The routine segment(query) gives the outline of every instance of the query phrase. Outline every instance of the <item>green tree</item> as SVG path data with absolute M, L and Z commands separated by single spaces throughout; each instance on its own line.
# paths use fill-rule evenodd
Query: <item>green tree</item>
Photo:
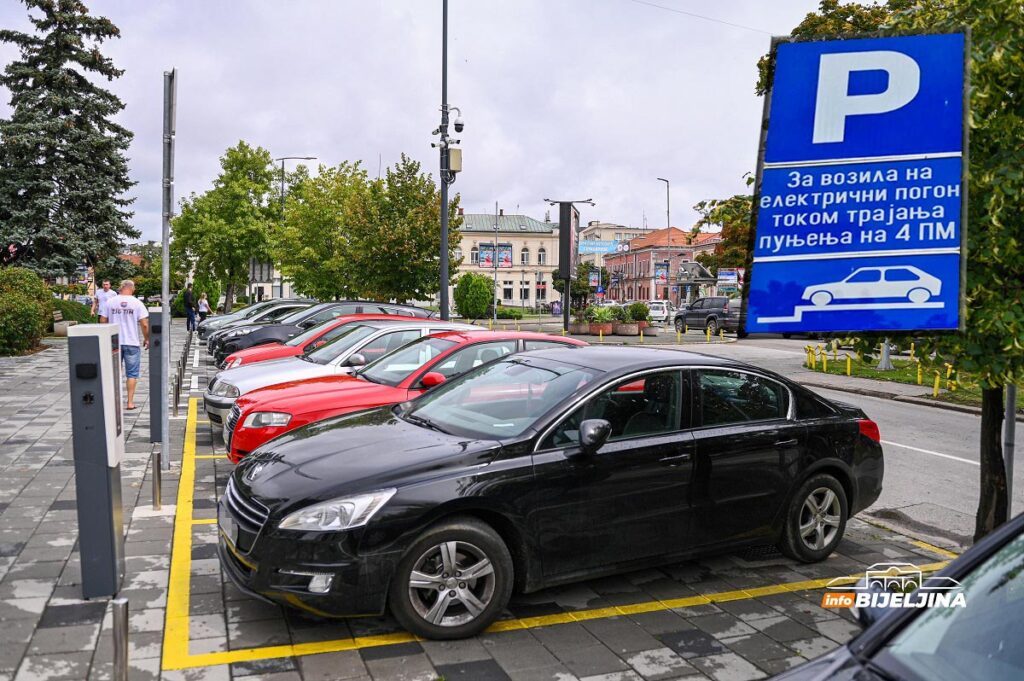
M 14 45 L 20 54 L 0 75 L 0 84 L 10 90 L 11 117 L 0 122 L 0 246 L 17 245 L 18 251 L 14 261 L 45 276 L 71 275 L 82 261 L 94 265 L 116 255 L 125 239 L 140 234 L 129 222 L 133 214 L 126 209 L 133 200 L 123 196 L 131 186 L 125 154 L 133 135 L 114 120 L 125 106 L 118 97 L 98 84 L 102 80 L 113 81 L 124 73 L 98 50 L 103 41 L 120 36 L 118 28 L 107 18 L 92 16 L 81 0 L 25 0 L 34 31 L 0 30 L 0 41 Z
M 346 162 L 334 168 L 322 168 L 315 178 L 306 176 L 292 186 L 287 199 L 284 223 L 273 239 L 273 253 L 284 275 L 290 279 L 293 290 L 323 300 L 357 297 L 365 291 L 360 276 L 352 276 L 357 270 L 354 261 L 351 230 L 353 198 L 368 192 L 367 175 L 358 162 L 353 164 Z M 390 267 L 392 263 L 381 261 L 375 267 Z
M 701 216 L 694 230 L 695 235 L 703 227 L 716 227 L 720 229 L 722 241 L 716 245 L 712 254 L 700 254 L 696 259 L 716 276 L 719 268 L 732 268 L 749 267 L 751 256 L 750 246 L 752 226 L 752 195 L 735 195 L 727 199 L 713 199 L 700 202 L 693 207 Z
M 607 291 L 610 281 L 610 275 L 605 267 L 598 267 L 591 263 L 579 262 L 577 266 L 574 278 L 570 280 L 570 295 L 571 307 L 578 309 L 586 306 L 588 300 L 594 293 L 596 289 L 590 286 L 589 281 L 591 272 L 598 271 L 600 284 Z M 564 281 L 558 278 L 557 270 L 552 273 L 554 289 L 564 296 Z
M 362 297 L 385 301 L 427 300 L 440 290 L 440 191 L 430 175 L 421 173 L 421 165 L 403 154 L 400 161 L 387 170 L 384 178 L 369 182 L 367 191 L 355 194 L 352 201 L 349 228 L 349 268 L 347 275 L 359 289 Z M 462 259 L 455 258 L 455 250 L 460 241 L 461 218 L 458 214 L 459 196 L 449 202 L 449 251 L 450 271 L 453 277 Z
M 483 275 L 472 273 L 464 273 L 458 280 L 453 292 L 453 296 L 458 314 L 466 319 L 477 320 L 484 316 L 493 302 L 495 296 L 493 280 Z
M 172 257 L 178 257 L 197 277 L 204 276 L 220 282 L 225 286 L 225 312 L 230 312 L 236 287 L 245 285 L 248 279 L 250 258 L 265 260 L 269 257 L 271 230 L 276 225 L 280 211 L 273 185 L 274 174 L 270 152 L 260 147 L 253 147 L 242 141 L 226 151 L 220 162 L 222 170 L 212 189 L 201 195 L 193 194 L 181 202 L 181 213 L 172 220 Z

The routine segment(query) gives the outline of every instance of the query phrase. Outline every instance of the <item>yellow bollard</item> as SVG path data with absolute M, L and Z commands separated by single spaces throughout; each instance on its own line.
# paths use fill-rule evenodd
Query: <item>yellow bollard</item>
M 564 338 L 566 335 L 566 331 L 564 327 L 563 328 L 561 334 Z
M 642 344 L 644 343 L 644 336 L 643 329 L 639 329 L 639 343 Z
M 823 352 L 822 355 L 822 370 L 823 372 L 827 372 L 827 363 L 828 357 L 827 352 Z
M 603 343 L 603 328 L 600 328 L 599 331 L 599 343 Z
M 809 359 L 809 367 L 813 370 L 817 370 L 817 359 L 816 355 L 813 350 L 814 349 L 809 349 L 808 353 Z
M 949 363 L 945 363 L 946 371 L 946 378 L 949 379 L 952 373 L 953 369 L 953 365 Z
M 706 328 L 706 342 L 710 343 L 711 341 L 711 335 L 710 328 Z
M 488 330 L 493 330 L 493 319 L 488 319 Z
M 677 336 L 677 344 L 681 344 L 681 337 L 682 333 L 681 332 L 677 330 L 676 334 Z
M 724 328 L 723 328 L 719 330 L 719 335 L 720 339 L 724 340 Z
M 848 354 L 846 357 L 846 373 L 848 377 L 852 375 L 852 357 Z
M 933 397 L 938 397 L 939 393 L 940 385 L 940 372 L 937 370 L 935 370 L 935 374 L 933 390 Z
M 922 366 L 920 361 L 918 358 L 917 363 L 917 384 L 922 386 L 923 382 L 923 375 Z

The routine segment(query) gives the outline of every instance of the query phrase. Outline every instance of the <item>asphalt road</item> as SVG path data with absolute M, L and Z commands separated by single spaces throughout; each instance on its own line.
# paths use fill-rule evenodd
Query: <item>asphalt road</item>
M 885 480 L 882 496 L 868 511 L 869 515 L 901 529 L 966 546 L 971 544 L 980 486 L 979 459 L 980 416 L 839 391 L 814 388 L 816 392 L 828 398 L 861 407 L 879 426 L 885 454 Z M 803 368 L 805 340 L 787 340 L 779 339 L 747 339 L 733 344 L 705 346 L 693 349 L 710 354 L 732 357 L 778 372 L 800 382 L 801 378 L 812 380 L 815 375 Z M 1014 507 L 1018 513 L 1024 509 L 1024 466 L 1018 453 L 1014 487 Z M 1018 444 L 1018 452 L 1024 451 Z

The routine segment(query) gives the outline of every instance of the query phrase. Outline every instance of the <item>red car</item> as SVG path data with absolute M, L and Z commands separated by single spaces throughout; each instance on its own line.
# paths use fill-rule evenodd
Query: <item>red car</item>
M 225 424 L 225 441 L 228 445 L 229 458 L 236 463 L 257 447 L 281 434 L 316 421 L 350 412 L 398 403 L 415 397 L 430 388 L 482 364 L 515 352 L 567 346 L 587 346 L 584 341 L 532 332 L 502 332 L 481 330 L 443 332 L 420 338 L 366 366 L 353 376 L 333 376 L 282 383 L 246 393 L 236 401 Z
M 411 317 L 399 315 L 375 314 L 342 315 L 317 325 L 283 343 L 273 342 L 259 345 L 235 352 L 227 356 L 224 367 L 228 369 L 257 362 L 298 356 L 306 354 L 339 336 L 348 325 L 359 322 L 395 319 L 408 322 Z

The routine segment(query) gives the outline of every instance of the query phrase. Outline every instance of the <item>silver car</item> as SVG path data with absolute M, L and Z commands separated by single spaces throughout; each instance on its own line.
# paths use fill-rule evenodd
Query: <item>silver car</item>
M 204 395 L 206 411 L 212 424 L 223 425 L 236 399 L 241 395 L 257 389 L 286 382 L 326 376 L 350 374 L 357 368 L 423 336 L 443 330 L 480 330 L 475 325 L 418 319 L 409 321 L 399 320 L 368 321 L 362 324 L 353 325 L 329 343 L 306 355 L 245 365 L 219 372 L 210 383 Z

